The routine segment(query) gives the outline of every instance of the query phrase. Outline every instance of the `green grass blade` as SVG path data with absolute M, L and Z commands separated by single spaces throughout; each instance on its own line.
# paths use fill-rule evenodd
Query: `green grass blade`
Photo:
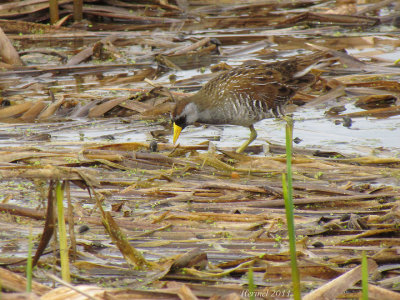
M 362 300 L 368 300 L 368 276 L 369 278 L 368 270 L 368 266 L 367 257 L 365 251 L 363 251 L 362 254 L 362 267 L 361 265 L 362 271 Z
M 26 292 L 29 293 L 32 291 L 32 275 L 33 269 L 32 264 L 33 266 L 32 259 L 33 240 L 32 237 L 32 225 L 30 228 L 29 236 L 28 249 L 28 253 L 26 269 L 26 277 L 27 279 Z
M 293 202 L 292 175 L 292 155 L 293 133 L 293 119 L 290 117 L 286 117 L 287 124 L 286 125 L 286 163 L 287 173 L 286 171 L 287 179 L 287 185 L 288 199 L 290 199 L 290 203 L 291 203 L 290 207 L 293 214 Z
M 283 196 L 284 196 L 286 216 L 287 222 L 289 242 L 290 255 L 291 259 L 292 279 L 293 285 L 293 296 L 295 300 L 301 300 L 300 276 L 298 267 L 297 263 L 296 250 L 296 240 L 294 220 L 293 190 L 292 185 L 292 168 L 291 164 L 292 158 L 292 151 L 293 129 L 293 119 L 289 117 L 286 117 L 287 124 L 286 125 L 286 151 L 287 173 L 282 175 Z
M 69 258 L 68 254 L 69 251 L 67 243 L 67 239 L 65 219 L 63 202 L 64 196 L 64 185 L 58 180 L 56 187 L 56 197 L 57 209 L 58 219 L 59 241 L 60 252 L 61 268 L 61 276 L 64 281 L 70 282 Z
M 254 268 L 250 267 L 248 273 L 248 284 L 249 300 L 255 300 L 255 291 L 256 287 L 254 283 L 254 278 L 253 269 Z

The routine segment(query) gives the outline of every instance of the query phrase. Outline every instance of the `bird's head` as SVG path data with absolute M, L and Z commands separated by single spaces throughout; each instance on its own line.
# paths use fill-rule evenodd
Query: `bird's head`
M 173 137 L 173 143 L 175 144 L 181 132 L 185 127 L 194 123 L 198 120 L 198 108 L 195 103 L 191 102 L 187 99 L 184 99 L 177 103 L 171 114 L 172 119 L 173 123 L 174 132 Z

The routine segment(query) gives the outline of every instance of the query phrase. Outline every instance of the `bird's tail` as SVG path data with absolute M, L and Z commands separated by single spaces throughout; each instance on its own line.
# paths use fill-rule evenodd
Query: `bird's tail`
M 285 78 L 298 78 L 303 76 L 310 72 L 314 68 L 318 65 L 323 59 L 331 56 L 328 51 L 324 51 L 320 50 L 308 55 L 292 58 L 287 60 L 274 63 L 270 66 L 279 71 L 283 74 Z
M 283 76 L 282 77 L 287 85 L 296 90 L 303 88 L 314 83 L 316 78 L 313 74 L 309 73 L 311 70 L 317 66 L 320 67 L 323 63 L 321 64 L 322 60 L 331 56 L 328 51 L 318 51 L 311 54 L 304 56 L 300 57 L 296 57 L 288 60 L 279 62 L 274 66 L 276 70 L 280 71 Z
M 330 54 L 326 51 L 318 51 L 309 55 L 295 59 L 296 63 L 296 71 L 293 75 L 294 78 L 297 78 L 303 76 L 308 73 L 314 68 L 318 65 L 320 65 L 322 60 L 330 56 Z

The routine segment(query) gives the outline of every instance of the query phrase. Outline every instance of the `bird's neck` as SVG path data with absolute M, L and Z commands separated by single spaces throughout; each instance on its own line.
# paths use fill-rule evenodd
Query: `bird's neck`
M 191 103 L 191 105 L 195 105 L 196 114 L 197 120 L 196 118 L 196 122 L 203 123 L 213 123 L 212 120 L 212 113 L 211 115 L 209 111 L 209 107 L 210 105 L 209 100 L 206 95 L 203 94 L 201 90 L 199 92 L 193 95 L 188 98 L 189 103 Z

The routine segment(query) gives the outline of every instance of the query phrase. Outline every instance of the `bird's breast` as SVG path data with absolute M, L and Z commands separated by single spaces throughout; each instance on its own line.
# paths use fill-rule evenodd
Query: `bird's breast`
M 234 125 L 249 126 L 263 119 L 273 117 L 273 115 L 265 102 L 249 99 L 245 94 L 241 94 L 236 97 L 224 99 L 219 101 L 213 105 L 199 112 L 198 122 L 209 124 L 229 124 Z

